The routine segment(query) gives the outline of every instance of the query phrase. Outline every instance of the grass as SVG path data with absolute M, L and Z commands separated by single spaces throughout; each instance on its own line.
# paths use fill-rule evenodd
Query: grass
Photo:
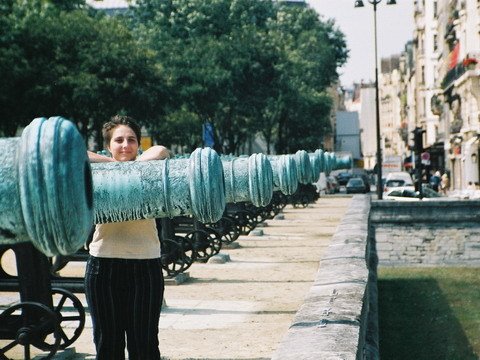
M 480 268 L 445 268 L 379 268 L 378 275 L 380 343 L 380 358 L 387 360 L 404 359 L 427 360 L 480 360 Z

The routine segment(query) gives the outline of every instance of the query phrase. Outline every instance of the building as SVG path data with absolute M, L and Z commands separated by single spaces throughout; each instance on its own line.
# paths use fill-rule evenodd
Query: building
M 356 164 L 362 159 L 360 145 L 360 129 L 358 112 L 340 111 L 336 111 L 336 129 L 335 152 L 338 153 L 344 152 L 352 154 L 351 155 Z

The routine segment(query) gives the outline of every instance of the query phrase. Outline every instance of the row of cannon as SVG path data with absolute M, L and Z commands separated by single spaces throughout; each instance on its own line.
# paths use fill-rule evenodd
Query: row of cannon
M 275 190 L 287 195 L 294 194 L 300 184 L 308 184 L 317 181 L 321 171 L 328 173 L 333 169 L 350 165 L 351 159 L 336 159 L 335 154 L 318 150 L 310 154 L 303 150 L 291 155 L 267 156 L 263 154 L 254 154 L 248 157 L 221 157 L 211 148 L 197 149 L 187 158 L 171 159 L 143 162 L 89 163 L 84 142 L 73 123 L 59 117 L 47 119 L 39 117 L 26 127 L 20 138 L 0 139 L 0 146 L 3 150 L 0 159 L 0 244 L 14 244 L 30 240 L 38 250 L 49 256 L 72 254 L 82 247 L 89 236 L 92 224 L 152 218 L 172 218 L 178 216 L 191 215 L 205 224 L 220 221 L 227 203 L 249 202 L 259 207 L 269 205 Z
M 58 276 L 58 271 L 70 261 L 85 261 L 88 255 L 84 247 L 91 235 L 93 224 L 151 218 L 156 218 L 162 250 L 162 263 L 168 276 L 173 276 L 186 270 L 196 261 L 205 261 L 220 251 L 222 245 L 231 243 L 243 234 L 248 234 L 258 223 L 274 217 L 288 203 L 297 206 L 305 206 L 318 196 L 311 184 L 317 181 L 321 172 L 327 173 L 336 168 L 351 167 L 351 158 L 337 158 L 335 154 L 318 150 L 313 153 L 302 151 L 289 155 L 220 156 L 210 148 L 196 149 L 190 156 L 147 162 L 89 163 L 84 142 L 73 123 L 60 117 L 34 119 L 19 138 L 0 139 L 0 179 L 0 259 L 9 248 L 15 252 L 18 276 L 9 275 L 0 265 L 0 291 L 19 291 L 21 301 L 0 313 L 0 340 L 7 340 L 7 344 L 0 347 L 0 359 L 7 359 L 6 353 L 16 346 L 24 346 L 24 359 L 30 359 L 30 347 L 35 347 L 48 352 L 47 359 L 73 343 L 84 329 L 85 310 L 73 292 L 83 292 L 83 279 Z M 69 321 L 69 333 L 62 326 L 63 321 Z M 77 322 L 72 331 L 72 322 Z

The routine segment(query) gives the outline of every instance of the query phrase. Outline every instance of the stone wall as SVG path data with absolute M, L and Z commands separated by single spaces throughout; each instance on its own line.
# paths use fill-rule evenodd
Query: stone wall
M 372 201 L 370 218 L 371 230 L 376 242 L 376 246 L 380 266 L 480 266 L 480 201 L 468 200 L 460 200 L 458 201 L 400 202 L 382 201 Z
M 346 214 L 339 225 L 325 254 L 320 263 L 320 267 L 315 280 L 303 304 L 295 316 L 292 325 L 274 355 L 272 360 L 316 360 L 341 359 L 345 360 L 364 359 L 378 359 L 378 334 L 376 268 L 377 262 L 373 241 L 369 241 L 369 230 L 368 221 L 370 206 L 370 195 L 359 195 L 354 197 Z
M 370 201 L 370 195 L 359 195 L 354 197 L 346 214 L 339 225 L 321 262 L 317 276 L 303 304 L 297 313 L 289 330 L 273 356 L 273 360 L 341 360 L 379 359 L 378 320 L 377 266 L 443 266 L 447 265 L 464 266 L 480 266 L 480 201 L 471 200 L 418 202 Z

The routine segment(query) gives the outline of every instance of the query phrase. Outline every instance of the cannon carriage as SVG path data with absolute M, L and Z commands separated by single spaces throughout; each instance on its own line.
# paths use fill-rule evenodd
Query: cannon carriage
M 76 251 L 86 240 L 93 218 L 93 207 L 91 174 L 84 143 L 73 124 L 61 118 L 37 118 L 27 127 L 20 138 L 0 139 L 0 145 L 4 150 L 0 158 L 0 171 L 2 178 L 0 185 L 0 291 L 20 293 L 20 301 L 4 308 L 0 315 L 0 359 L 6 360 L 17 347 L 23 347 L 23 357 L 30 360 L 33 348 L 46 352 L 45 359 L 52 358 L 56 352 L 69 346 L 81 335 L 85 321 L 85 311 L 80 301 L 70 292 L 64 289 L 52 287 L 50 279 L 50 264 L 47 255 L 67 254 Z M 3 259 L 10 250 L 15 256 L 16 274 L 10 273 L 3 268 Z
M 20 301 L 4 309 L 0 314 L 0 359 L 4 360 L 9 358 L 9 352 L 18 347 L 23 347 L 23 355 L 26 360 L 31 358 L 33 348 L 41 350 L 46 359 L 50 359 L 60 350 L 64 350 L 76 341 L 81 334 L 85 324 L 85 310 L 80 300 L 71 292 L 61 287 L 52 286 L 49 259 L 30 243 L 23 243 L 14 245 L 0 245 L 0 260 L 10 252 L 14 252 L 17 274 L 11 274 L 1 266 L 4 262 L 0 261 L 0 292 L 18 292 L 20 296 Z M 36 271 L 31 271 L 32 266 Z

